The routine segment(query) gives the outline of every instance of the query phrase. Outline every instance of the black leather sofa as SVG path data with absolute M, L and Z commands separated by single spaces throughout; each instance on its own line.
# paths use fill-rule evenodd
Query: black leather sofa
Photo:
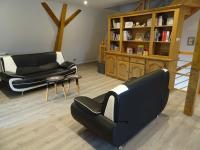
M 46 85 L 46 78 L 51 76 L 60 75 L 66 75 L 75 74 L 77 71 L 77 66 L 73 63 L 65 61 L 63 57 L 61 52 L 48 52 L 44 53 L 30 54 L 20 55 L 6 56 L 1 59 L 1 60 L 3 64 L 3 72 L 0 73 L 0 77 L 3 83 L 9 87 L 12 91 L 17 92 L 23 92 L 37 88 Z
M 96 134 L 109 142 L 115 146 L 118 147 L 124 144 L 132 137 L 136 134 L 153 120 L 162 112 L 166 105 L 168 100 L 169 92 L 168 86 L 169 82 L 169 72 L 166 70 L 160 70 L 149 74 L 137 79 L 131 79 L 124 84 L 120 85 L 106 93 L 97 97 L 92 99 L 87 97 L 76 97 L 73 102 L 71 106 L 71 113 L 74 119 L 81 123 L 90 130 Z

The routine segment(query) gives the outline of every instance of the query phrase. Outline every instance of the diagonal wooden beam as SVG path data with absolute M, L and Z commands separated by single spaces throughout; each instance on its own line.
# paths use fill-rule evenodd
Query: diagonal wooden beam
M 64 4 L 62 8 L 62 10 L 60 20 L 60 24 L 58 30 L 56 41 L 56 42 L 55 46 L 54 51 L 61 51 L 62 43 L 63 36 L 65 25 L 65 21 L 67 10 L 67 4 Z
M 82 11 L 79 9 L 71 15 L 65 22 L 65 26 L 67 26 L 78 14 Z
M 65 26 L 66 26 L 82 11 L 79 9 L 75 12 L 66 20 L 67 6 L 67 4 L 63 4 L 62 10 L 60 18 L 60 20 L 58 20 L 58 19 L 55 15 L 51 9 L 48 5 L 47 3 L 43 2 L 42 1 L 42 5 L 51 18 L 57 26 L 58 28 L 58 30 L 55 44 L 54 51 L 61 51 L 62 45 L 62 43 L 64 31 Z
M 60 23 L 60 22 L 51 9 L 46 2 L 43 2 L 41 3 L 44 8 L 54 22 L 58 27 Z

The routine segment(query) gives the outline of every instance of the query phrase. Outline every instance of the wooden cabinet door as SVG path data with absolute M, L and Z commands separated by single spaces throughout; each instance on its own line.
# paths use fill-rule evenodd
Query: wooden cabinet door
M 117 68 L 116 63 L 116 56 L 114 55 L 106 55 L 106 64 L 105 62 L 106 66 L 105 64 L 106 70 L 106 75 L 107 75 L 111 76 L 116 77 L 116 72 Z
M 141 64 L 131 63 L 130 64 L 130 69 L 129 78 L 134 77 L 138 78 L 139 77 L 143 76 L 145 71 L 145 66 Z
M 129 74 L 129 62 L 122 61 L 118 60 L 117 63 L 117 77 L 120 79 L 124 80 L 128 80 Z
M 159 61 L 148 60 L 146 64 L 146 71 L 147 73 L 152 72 L 156 70 L 163 69 L 161 68 L 166 68 L 166 63 L 165 62 Z

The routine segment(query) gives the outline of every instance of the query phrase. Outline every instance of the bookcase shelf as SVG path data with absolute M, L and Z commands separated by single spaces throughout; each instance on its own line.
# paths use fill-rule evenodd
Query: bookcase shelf
M 170 28 L 174 26 L 171 25 L 164 25 L 160 26 L 155 26 L 155 28 Z
M 139 27 L 126 28 L 123 29 L 126 30 L 127 28 L 127 30 L 140 29 L 148 29 L 149 28 L 150 30 L 151 26 L 137 26 Z
M 143 41 L 131 40 L 127 40 L 129 41 L 124 41 L 122 42 L 127 42 L 140 43 L 149 43 L 151 41 Z
M 115 14 L 108 17 L 108 51 L 105 52 L 105 61 L 106 75 L 108 75 L 119 79 L 126 80 L 132 77 L 138 77 L 150 72 L 163 68 L 167 68 L 170 73 L 170 83 L 169 87 L 173 90 L 175 77 L 176 67 L 180 42 L 176 42 L 177 38 L 180 38 L 183 24 L 184 18 L 187 13 L 187 9 L 181 5 L 174 6 L 159 8 L 149 10 L 128 12 L 126 13 Z
M 166 44 L 170 44 L 172 42 L 168 41 L 170 42 L 164 41 L 154 41 L 154 43 Z
M 120 30 L 120 28 L 112 28 L 109 30 Z

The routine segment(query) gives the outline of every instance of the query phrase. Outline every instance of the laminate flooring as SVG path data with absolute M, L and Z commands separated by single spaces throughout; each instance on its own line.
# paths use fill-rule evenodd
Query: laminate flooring
M 66 101 L 62 92 L 62 88 L 59 88 L 59 94 L 55 96 L 55 92 L 53 86 L 50 90 L 49 102 L 45 102 L 45 88 L 40 89 L 17 96 L 7 96 L 2 92 L 0 90 L 0 150 L 91 150 L 95 149 L 100 150 L 114 150 L 116 148 L 96 136 L 73 119 L 70 113 L 70 106 L 73 101 L 73 98 L 77 95 L 75 87 L 72 82 L 71 88 Z M 184 107 L 185 93 L 180 91 L 173 91 L 170 95 L 168 105 L 162 114 L 128 142 L 123 147 L 124 150 L 200 150 L 200 106 L 197 101 L 194 117 L 186 117 L 182 112 Z M 91 64 L 81 65 L 79 68 L 79 73 L 82 77 L 80 80 L 80 95 L 94 97 L 99 95 L 123 82 L 116 79 L 111 78 L 101 74 L 97 73 L 96 65 L 93 63 Z

